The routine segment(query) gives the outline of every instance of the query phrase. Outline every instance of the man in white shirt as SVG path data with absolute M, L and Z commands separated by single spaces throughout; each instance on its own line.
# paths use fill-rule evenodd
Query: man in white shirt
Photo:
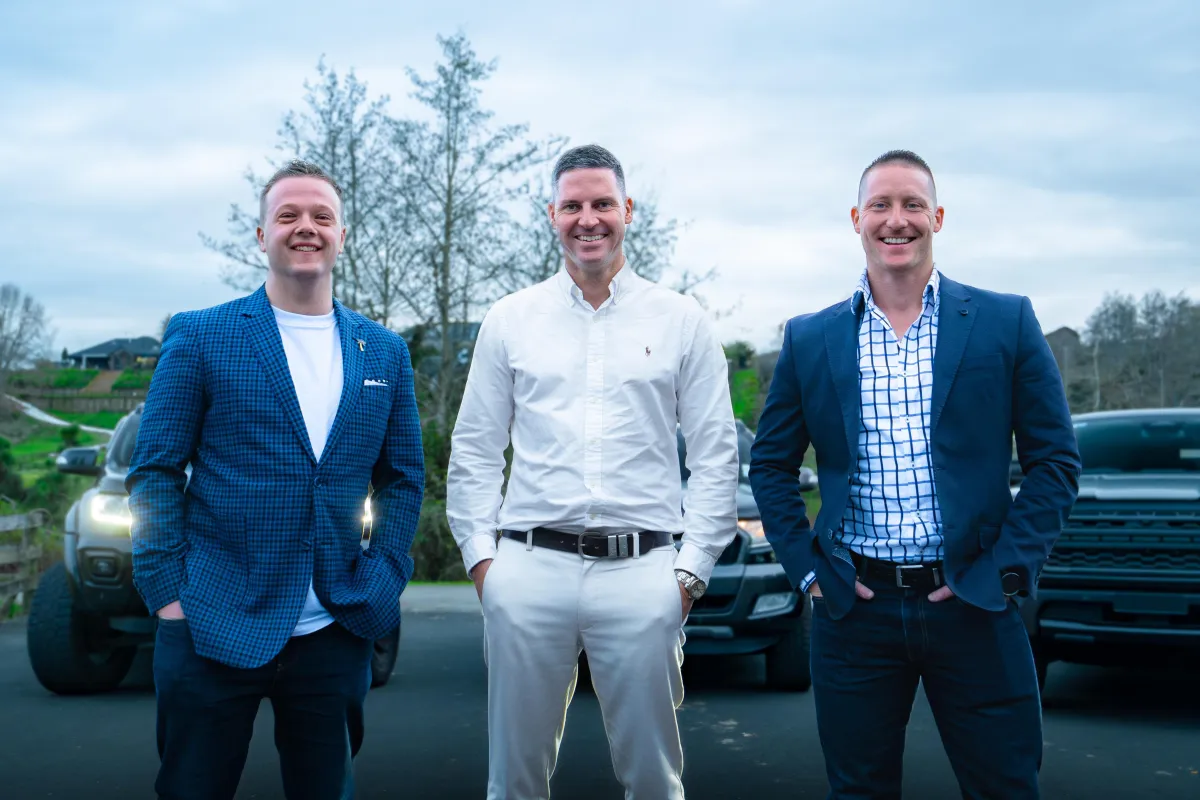
M 484 316 L 453 438 L 448 478 L 447 517 L 483 605 L 489 682 L 489 800 L 547 798 L 581 651 L 586 651 L 617 774 L 629 800 L 682 799 L 682 750 L 675 713 L 682 700 L 683 622 L 736 529 L 737 447 L 724 352 L 696 300 L 644 280 L 627 265 L 621 244 L 634 215 L 620 163 L 608 150 L 590 144 L 567 151 L 555 165 L 550 220 L 565 251 L 565 269 L 546 281 L 503 298 Z M 689 485 L 683 511 L 676 438 L 677 424 L 685 437 Z M 506 449 L 513 448 L 509 485 L 502 494 Z M 678 553 L 672 536 L 683 533 Z

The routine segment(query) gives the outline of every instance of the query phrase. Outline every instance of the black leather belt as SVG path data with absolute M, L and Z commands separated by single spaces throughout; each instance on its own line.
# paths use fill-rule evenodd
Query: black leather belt
M 908 564 L 878 560 L 854 553 L 852 557 L 856 565 L 859 578 L 870 577 L 886 582 L 890 586 L 930 591 L 945 585 L 943 561 Z
M 636 533 L 612 534 L 586 533 L 574 534 L 539 527 L 529 531 L 502 530 L 502 536 L 525 543 L 532 532 L 532 545 L 574 553 L 589 558 L 633 558 L 635 537 L 639 548 L 638 554 L 643 554 L 655 548 L 673 544 L 673 534 L 662 531 L 644 531 Z

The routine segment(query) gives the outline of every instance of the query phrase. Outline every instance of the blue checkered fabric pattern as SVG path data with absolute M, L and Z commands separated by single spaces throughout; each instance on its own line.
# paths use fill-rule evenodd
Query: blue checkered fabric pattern
M 863 309 L 858 334 L 858 350 L 860 385 L 860 420 L 855 467 L 851 470 L 849 496 L 838 539 L 841 545 L 862 555 L 891 562 L 916 563 L 942 560 L 941 515 L 935 491 L 930 443 L 930 421 L 933 391 L 933 374 L 940 304 L 940 275 L 935 268 L 924 290 L 923 312 L 899 340 L 885 314 L 875 305 L 865 270 L 851 302 Z
M 343 353 L 344 386 L 338 410 L 320 461 L 315 459 L 289 371 L 281 337 L 264 288 L 247 297 L 216 307 L 172 316 L 145 403 L 127 485 L 131 497 L 134 582 L 151 612 L 179 599 L 199 654 L 241 669 L 263 665 L 287 643 L 302 610 L 311 581 L 322 604 L 346 628 L 365 639 L 379 638 L 399 625 L 399 597 L 413 571 L 410 549 L 419 517 L 424 485 L 423 450 L 408 349 L 400 336 L 334 302 Z M 364 501 L 370 496 L 374 520 L 368 546 L 363 545 Z

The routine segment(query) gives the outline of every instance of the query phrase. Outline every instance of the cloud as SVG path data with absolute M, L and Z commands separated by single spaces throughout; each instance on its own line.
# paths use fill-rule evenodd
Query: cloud
M 1183 243 L 1187 209 L 1196 205 L 1200 167 L 1200 104 L 1195 47 L 1200 11 L 1188 2 L 1098 3 L 1070 10 L 1033 2 L 905 9 L 905 27 L 921 31 L 920 43 L 861 22 L 892 8 L 884 4 L 714 2 L 681 4 L 614 3 L 609 9 L 620 29 L 587 36 L 571 20 L 520 0 L 501 6 L 456 0 L 403 8 L 373 0 L 349 0 L 337 8 L 336 24 L 323 25 L 329 7 L 300 0 L 288 17 L 322 26 L 317 37 L 283 36 L 275 7 L 215 0 L 168 4 L 126 0 L 102 7 L 81 3 L 67 16 L 30 4 L 0 11 L 0 119 L 0 189 L 21 200 L 9 219 L 26 237 L 15 250 L 25 283 L 88 337 L 108 330 L 142 332 L 166 311 L 219 301 L 234 294 L 218 281 L 220 259 L 201 248 L 196 231 L 222 235 L 229 202 L 252 202 L 242 175 L 247 166 L 266 171 L 282 113 L 298 107 L 319 56 L 343 73 L 351 67 L 402 114 L 414 109 L 406 65 L 428 76 L 439 54 L 434 35 L 464 29 L 481 58 L 499 57 L 499 72 L 484 85 L 483 101 L 500 123 L 528 122 L 533 136 L 559 134 L 608 145 L 625 161 L 632 196 L 656 196 L 661 213 L 687 223 L 677 251 L 677 268 L 722 271 L 708 292 L 715 308 L 741 304 L 718 323 L 723 333 L 766 345 L 783 319 L 848 296 L 862 265 L 861 249 L 847 220 L 860 170 L 874 155 L 896 146 L 913 147 L 933 163 L 948 221 L 936 244 L 939 264 L 960 281 L 1031 295 L 1047 326 L 1079 325 L 1107 290 L 1197 291 L 1195 260 Z

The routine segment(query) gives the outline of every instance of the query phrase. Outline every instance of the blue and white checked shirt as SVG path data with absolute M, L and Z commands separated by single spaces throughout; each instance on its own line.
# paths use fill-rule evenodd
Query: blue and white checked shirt
M 854 305 L 865 304 L 858 340 L 860 383 L 860 419 L 855 468 L 850 475 L 849 499 L 837 540 L 840 547 L 876 559 L 907 564 L 942 560 L 941 518 L 934 488 L 930 443 L 930 420 L 941 279 L 936 268 L 924 290 L 924 305 L 922 313 L 900 340 L 883 312 L 875 305 L 865 270 L 851 301 Z M 806 591 L 816 575 L 810 572 L 801 586 Z

